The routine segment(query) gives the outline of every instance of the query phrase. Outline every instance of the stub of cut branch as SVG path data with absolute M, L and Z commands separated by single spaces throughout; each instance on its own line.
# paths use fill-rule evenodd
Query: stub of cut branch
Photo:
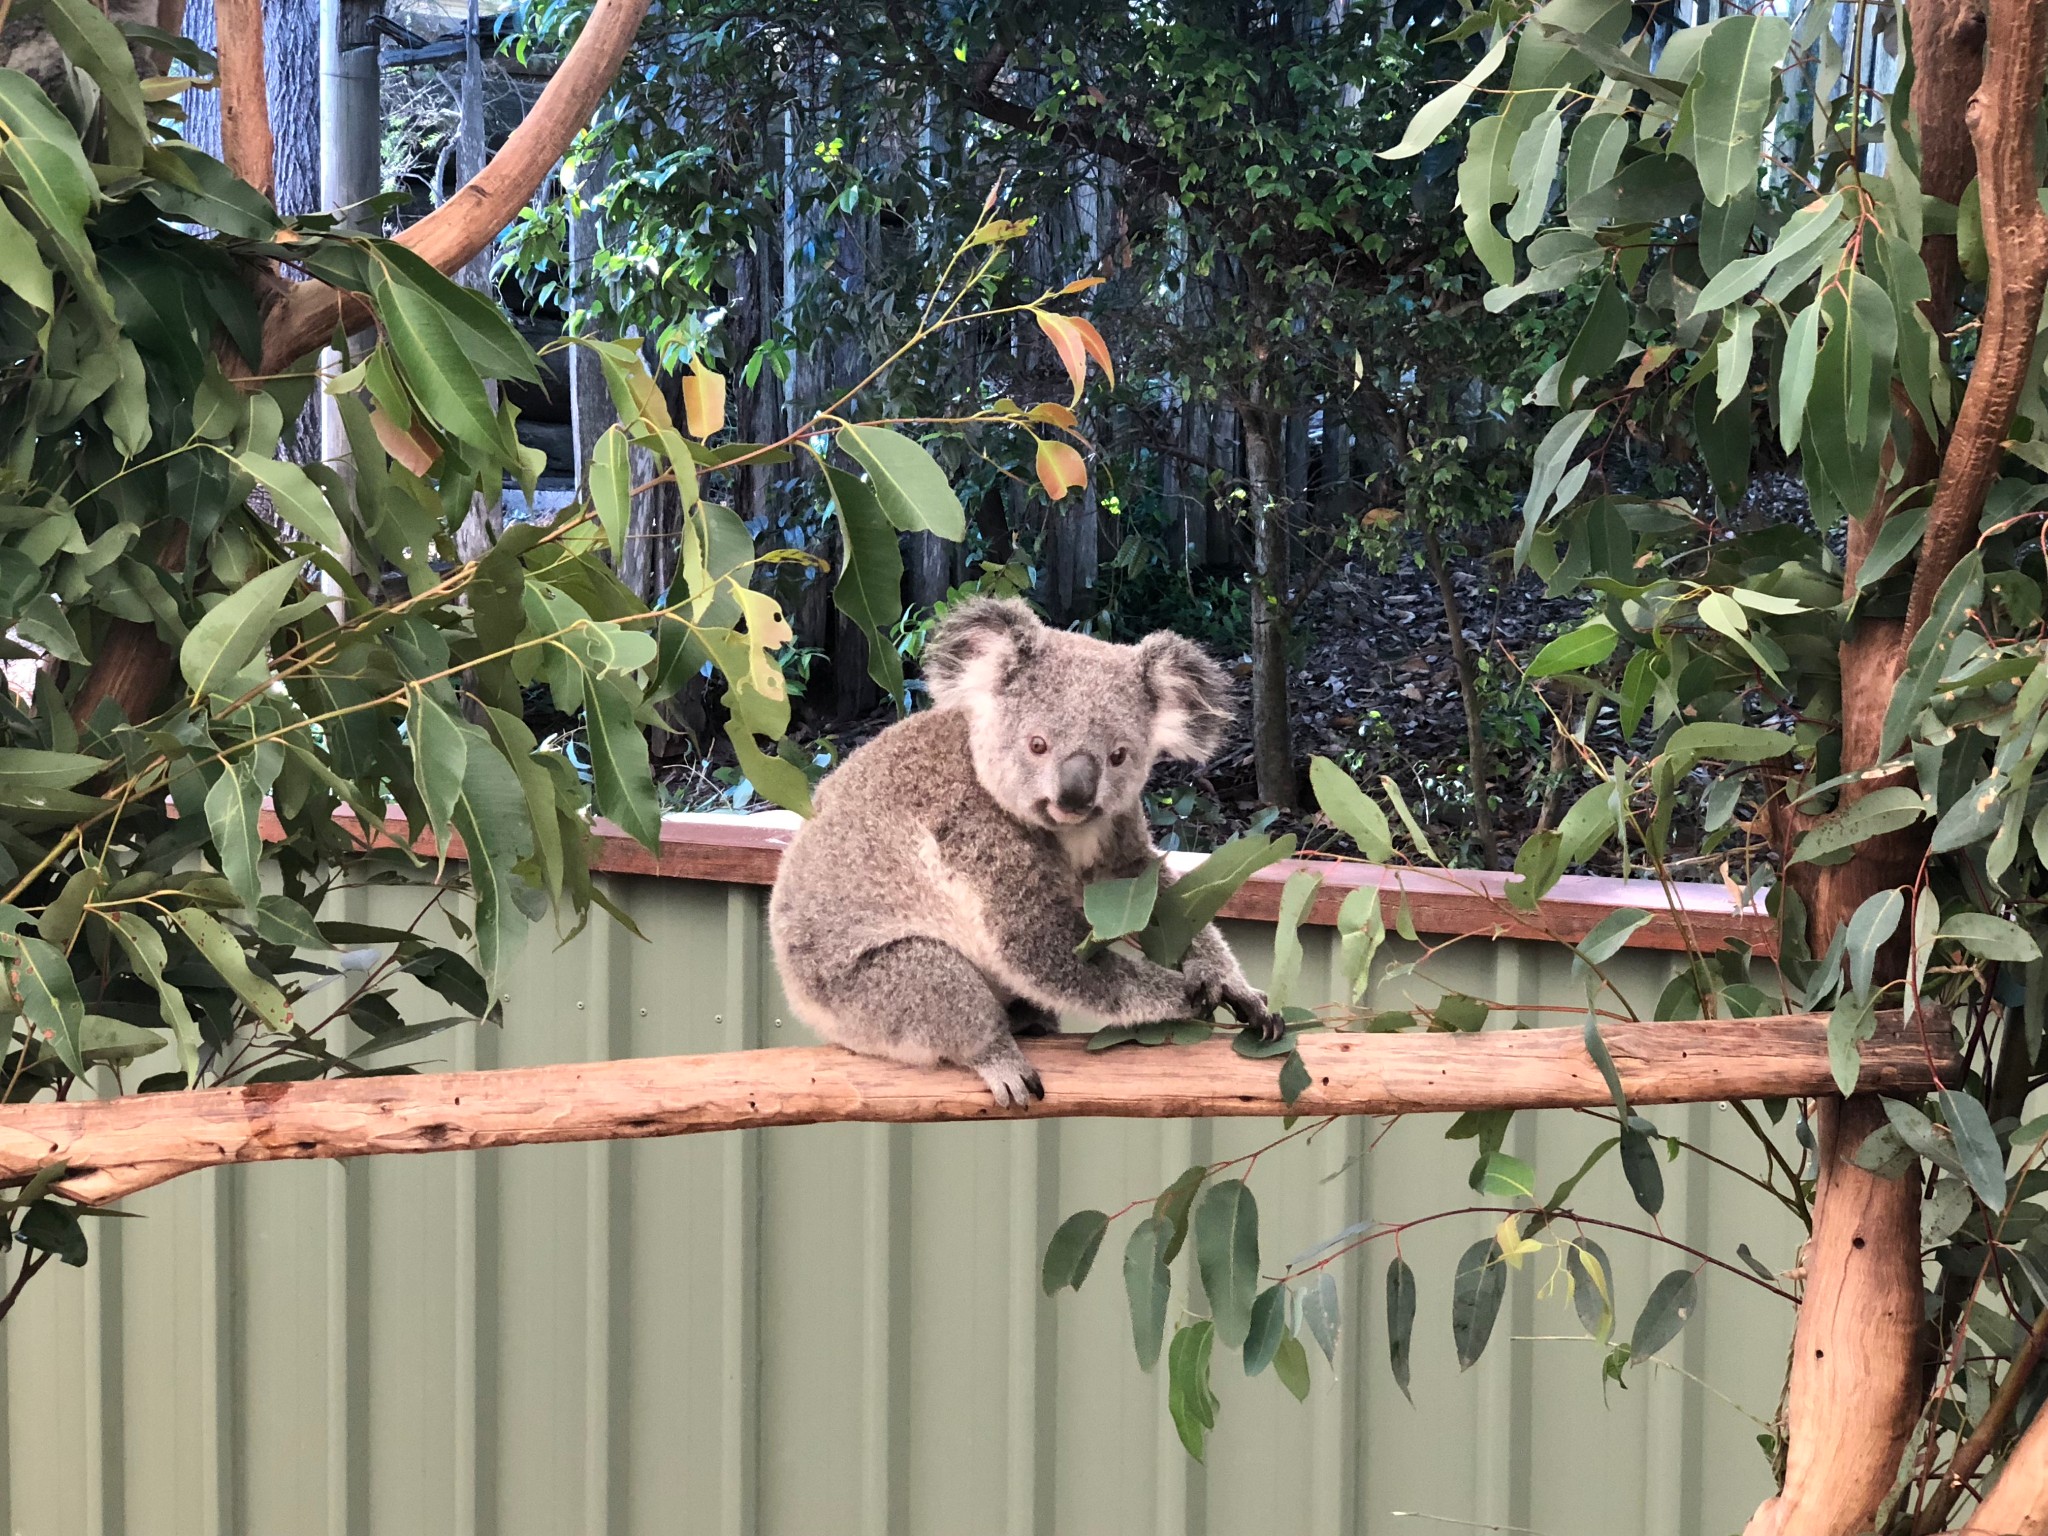
M 1047 1096 L 1027 1112 L 998 1110 L 978 1078 L 962 1069 L 915 1069 L 826 1048 L 792 1048 L 478 1072 L 264 1085 L 0 1108 L 0 1181 L 18 1183 L 59 1160 L 70 1170 L 56 1189 L 85 1203 L 102 1204 L 197 1169 L 233 1163 L 475 1149 L 533 1143 L 611 1140 L 826 1122 L 929 1122 L 1065 1117 L 1157 1118 L 1401 1113 L 1608 1106 L 1611 1094 L 1576 1027 L 1468 1034 L 1308 1034 L 1297 1041 L 1311 1084 L 1291 1106 L 1280 1097 L 1278 1060 L 1240 1057 L 1224 1036 L 1202 1044 L 1089 1052 L 1081 1035 L 1023 1043 Z M 1825 1017 L 1800 1015 L 1750 1020 L 1606 1024 L 1600 1033 L 1632 1103 L 1641 1105 L 1832 1094 Z M 1952 1044 L 1926 1037 L 1891 1014 L 1863 1047 L 1863 1090 L 1920 1091 L 1957 1069 Z

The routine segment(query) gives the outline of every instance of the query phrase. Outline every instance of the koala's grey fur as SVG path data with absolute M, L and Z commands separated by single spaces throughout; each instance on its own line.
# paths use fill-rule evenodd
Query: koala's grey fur
M 1083 959 L 1083 882 L 1135 875 L 1157 858 L 1142 811 L 1142 790 L 1158 757 L 1204 760 L 1216 747 L 1229 717 L 1226 675 L 1190 641 L 1162 631 L 1130 647 L 1045 628 L 1022 602 L 974 599 L 949 614 L 928 645 L 924 668 L 936 707 L 888 728 L 820 783 L 815 812 L 784 855 L 770 905 L 771 935 L 790 1007 L 823 1038 L 858 1052 L 923 1066 L 952 1062 L 979 1072 L 999 1104 L 1021 1106 L 1044 1091 L 1013 1040 L 1070 1013 L 1117 1025 L 1207 1016 L 1220 1004 L 1273 1038 L 1282 1025 L 1245 977 L 1214 924 L 1204 928 L 1178 971 L 1110 952 Z

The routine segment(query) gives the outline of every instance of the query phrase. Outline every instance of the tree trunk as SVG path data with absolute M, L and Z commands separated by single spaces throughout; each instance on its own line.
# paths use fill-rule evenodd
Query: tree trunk
M 1478 658 L 1464 631 L 1464 620 L 1449 567 L 1433 527 L 1424 532 L 1424 560 L 1437 587 L 1447 621 L 1449 645 L 1457 676 L 1468 739 L 1469 777 L 1473 798 L 1473 829 L 1480 848 L 1482 869 L 1498 868 L 1499 848 L 1490 797 L 1490 764 L 1478 691 Z
M 2032 354 L 2048 260 L 2048 227 L 2038 203 L 2034 136 L 2048 63 L 2048 23 L 2037 0 L 1915 0 L 1911 12 L 1924 191 L 1954 201 L 1979 167 L 1990 278 L 1976 361 L 1949 443 L 1936 447 L 1928 423 L 1915 423 L 1904 484 L 1937 484 L 1905 621 L 1863 618 L 1841 647 L 1843 775 L 1875 765 L 1882 720 L 1914 632 L 1929 612 L 1933 595 L 1972 540 Z M 1924 1392 L 1917 1346 L 1924 1315 L 1919 1260 L 1919 1184 L 1916 1179 L 1880 1180 L 1849 1162 L 1863 1135 L 1885 1122 L 1880 1105 L 1856 1099 L 1822 1106 L 1819 1194 L 1788 1392 L 1789 1445 L 1784 1492 L 1758 1511 L 1750 1536 L 1848 1536 L 1866 1530 L 1891 1489 Z M 1847 865 L 1793 870 L 1793 884 L 1808 906 L 1808 943 L 1817 955 L 1869 894 L 1918 881 L 1925 834 L 1896 833 L 1862 843 Z M 1956 285 L 1947 242 L 1929 237 L 1930 318 L 1943 329 Z M 1851 519 L 1845 574 L 1849 591 L 1884 518 L 1881 507 Z M 1781 805 L 1772 814 L 1781 853 L 1810 820 Z M 1903 974 L 1902 940 L 1880 957 L 1879 980 Z M 1851 779 L 1839 797 L 1844 807 L 1883 784 Z M 2012 1500 L 2016 1519 L 2029 1491 Z
M 1206 536 L 1203 541 L 1206 567 L 1213 570 L 1230 570 L 1238 568 L 1243 558 L 1231 509 L 1223 497 L 1211 493 L 1206 498 Z M 1211 460 L 1222 469 L 1226 482 L 1235 477 L 1242 446 L 1241 425 L 1235 412 L 1217 407 L 1206 411 L 1207 445 Z
M 1286 505 L 1282 486 L 1278 421 L 1269 411 L 1251 406 L 1242 412 L 1249 508 L 1253 537 L 1251 640 L 1252 675 L 1251 690 L 1254 766 L 1258 795 L 1263 802 L 1290 810 L 1299 806 L 1299 793 L 1292 755 L 1287 660 L 1288 641 Z
M 278 211 L 288 217 L 320 209 L 320 115 L 306 106 L 317 100 L 320 86 L 319 0 L 273 0 L 264 7 L 267 90 L 273 134 L 273 198 Z M 221 156 L 220 105 L 216 91 L 189 91 L 181 99 L 187 110 L 184 138 L 210 155 Z M 320 455 L 320 400 L 309 400 L 297 421 L 287 427 L 282 444 L 283 456 L 300 463 L 318 462 Z M 184 35 L 211 52 L 216 43 L 214 0 L 195 0 L 184 10 Z
M 910 602 L 922 610 L 929 610 L 942 600 L 953 583 L 953 546 L 934 533 L 914 532 L 904 537 L 904 545 Z

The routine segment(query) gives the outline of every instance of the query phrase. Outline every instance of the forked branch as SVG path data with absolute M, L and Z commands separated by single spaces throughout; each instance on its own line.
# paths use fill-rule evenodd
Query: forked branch
M 1925 623 L 1942 582 L 1975 540 L 1984 503 L 1998 476 L 2004 445 L 2029 376 L 2048 274 L 2048 218 L 2040 204 L 2041 177 L 2035 131 L 2048 75 L 2048 7 L 2035 0 L 1988 0 L 1983 75 L 1967 111 L 1976 152 L 1989 280 L 1977 355 L 1944 457 L 1922 544 L 1906 618 L 1907 640 Z
M 1026 1112 L 1000 1110 L 970 1072 L 908 1068 L 827 1048 L 793 1048 L 479 1072 L 263 1085 L 0 1108 L 0 1182 L 21 1183 L 57 1161 L 70 1170 L 56 1189 L 90 1205 L 111 1201 L 196 1169 L 233 1163 L 475 1149 L 518 1144 L 612 1140 L 820 1122 L 926 1122 L 1086 1116 L 1140 1118 L 1365 1114 L 1603 1106 L 1610 1091 L 1575 1028 L 1467 1034 L 1310 1034 L 1297 1041 L 1311 1084 L 1291 1105 L 1280 1096 L 1278 1062 L 1241 1057 L 1225 1041 L 1090 1053 L 1079 1036 L 1023 1044 L 1046 1087 L 1046 1099 Z M 1825 1017 L 1805 1015 L 1753 1020 L 1604 1025 L 1601 1035 L 1632 1103 L 1649 1104 L 1807 1096 L 1832 1091 Z M 1931 1086 L 1930 1067 L 1953 1070 L 1953 1046 L 1925 1040 L 1890 1014 L 1863 1050 L 1863 1089 L 1918 1092 Z
M 650 0 L 598 0 L 583 30 L 531 109 L 484 168 L 434 212 L 405 230 L 398 240 L 441 272 L 452 272 L 479 254 L 527 203 L 591 117 L 610 86 L 634 38 Z M 265 317 L 262 373 L 278 373 L 330 336 L 338 324 L 353 328 L 369 315 L 358 295 L 345 294 L 320 281 L 294 284 Z
M 1965 1536 L 2048 1536 L 2048 1413 L 2038 1413 L 2007 1458 L 1996 1485 L 1961 1529 Z

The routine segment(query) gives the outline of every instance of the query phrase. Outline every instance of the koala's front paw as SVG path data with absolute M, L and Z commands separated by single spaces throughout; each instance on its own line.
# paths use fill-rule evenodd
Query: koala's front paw
M 1192 1017 L 1207 1019 L 1218 1006 L 1227 1007 L 1245 1028 L 1256 1030 L 1261 1041 L 1278 1041 L 1285 1033 L 1285 1022 L 1270 1006 L 1265 995 L 1249 985 L 1240 975 L 1228 974 L 1192 961 L 1186 972 Z

